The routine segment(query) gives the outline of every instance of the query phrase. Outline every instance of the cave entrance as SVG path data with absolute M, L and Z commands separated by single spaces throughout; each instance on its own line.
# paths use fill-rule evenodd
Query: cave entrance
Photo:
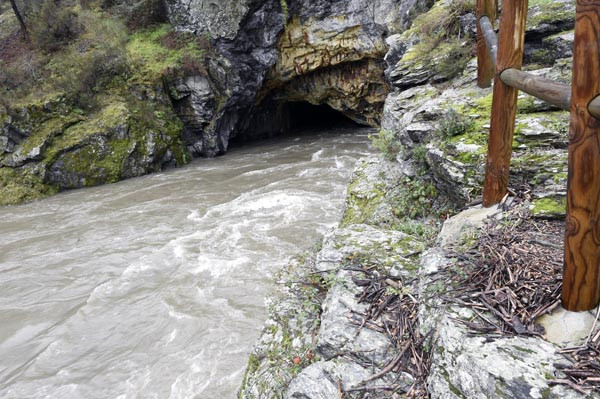
M 244 129 L 234 136 L 230 137 L 229 148 L 242 145 L 254 141 L 288 135 L 306 131 L 324 131 L 336 128 L 358 128 L 367 126 L 353 120 L 327 105 L 315 105 L 301 101 L 286 102 L 274 101 L 267 101 L 254 111 Z
M 363 126 L 340 112 L 324 104 L 320 105 L 316 105 L 306 102 L 289 102 L 285 104 L 287 120 L 287 131 L 294 132 L 301 130 L 319 130 L 343 127 L 342 128 L 358 127 Z

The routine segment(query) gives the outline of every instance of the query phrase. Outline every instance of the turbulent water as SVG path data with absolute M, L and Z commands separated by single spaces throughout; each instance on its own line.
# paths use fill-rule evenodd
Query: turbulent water
M 235 150 L 220 158 L 199 160 L 183 168 L 105 186 L 65 193 L 45 200 L 21 206 L 0 208 L 0 398 L 19 398 L 234 398 L 250 351 L 266 316 L 264 298 L 273 287 L 273 276 L 291 255 L 309 247 L 338 220 L 343 204 L 344 190 L 357 158 L 369 152 L 365 129 L 303 135 Z

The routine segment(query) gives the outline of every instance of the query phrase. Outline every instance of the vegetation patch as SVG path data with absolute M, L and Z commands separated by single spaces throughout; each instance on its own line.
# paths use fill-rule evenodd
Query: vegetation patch
M 467 0 L 455 0 L 447 4 L 442 1 L 437 1 L 429 11 L 416 17 L 411 28 L 402 35 L 408 38 L 418 38 L 417 43 L 405 53 L 400 62 L 408 70 L 418 68 L 432 68 L 433 75 L 435 80 L 448 80 L 456 76 L 463 71 L 473 52 L 473 43 L 466 33 L 462 31 L 459 20 L 460 16 L 474 11 L 474 3 Z
M 375 135 L 369 135 L 373 146 L 379 150 L 383 154 L 386 159 L 390 160 L 394 160 L 398 154 L 402 147 L 397 136 L 394 132 L 387 130 L 382 129 Z
M 16 169 L 5 167 L 0 167 L 0 205 L 13 205 L 38 199 L 54 194 L 58 192 L 58 187 L 50 185 L 44 183 L 43 178 L 39 175 L 35 169 L 25 168 Z
M 206 40 L 199 40 L 193 34 L 173 31 L 171 25 L 164 24 L 152 28 L 139 31 L 133 34 L 127 45 L 127 53 L 135 68 L 131 79 L 138 82 L 154 82 L 166 75 L 175 75 L 182 71 L 188 74 L 206 74 L 203 64 L 205 55 L 208 45 Z
M 470 118 L 460 114 L 454 109 L 450 107 L 440 122 L 435 132 L 442 140 L 446 140 L 452 137 L 463 135 L 467 133 L 470 133 L 475 123 Z
M 533 216 L 543 218 L 564 218 L 566 214 L 566 198 L 562 197 L 558 198 L 547 197 L 545 198 L 536 199 L 532 201 L 532 207 L 531 211 Z
M 395 216 L 401 219 L 407 218 L 412 219 L 422 218 L 428 215 L 432 212 L 438 194 L 436 188 L 431 182 L 423 180 L 417 178 L 413 179 L 405 177 L 399 186 L 394 189 L 391 195 L 391 203 Z

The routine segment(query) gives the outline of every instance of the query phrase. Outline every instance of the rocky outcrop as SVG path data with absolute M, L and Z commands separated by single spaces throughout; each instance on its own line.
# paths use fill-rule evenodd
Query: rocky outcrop
M 420 296 L 423 300 L 419 317 L 423 321 L 422 328 L 435 330 L 437 339 L 432 349 L 432 362 L 428 382 L 428 390 L 432 398 L 568 398 L 599 397 L 595 394 L 585 395 L 551 382 L 555 379 L 565 378 L 559 369 L 570 363 L 560 352 L 560 347 L 539 337 L 497 337 L 490 339 L 484 336 L 473 336 L 461 320 L 471 320 L 474 315 L 471 309 L 443 303 L 438 296 L 428 295 L 441 273 L 455 266 L 456 258 L 450 255 L 456 246 L 464 244 L 464 238 L 476 233 L 484 224 L 487 218 L 502 217 L 502 211 L 494 208 L 489 209 L 473 208 L 460 213 L 447 221 L 438 238 L 439 246 L 430 249 L 421 257 Z M 461 232 L 448 226 L 462 226 Z
M 397 158 L 410 164 L 421 163 L 419 155 L 424 153 L 430 173 L 436 182 L 436 187 L 460 204 L 468 203 L 480 194 L 483 180 L 491 104 L 491 89 L 482 89 L 476 86 L 476 62 L 472 58 L 449 83 L 441 87 L 436 82 L 438 78 L 433 73 L 434 68 L 425 67 L 432 57 L 423 53 L 423 27 L 418 25 L 439 16 L 444 8 L 444 2 L 438 2 L 426 15 L 429 19 L 418 19 L 409 31 L 387 38 L 391 48 L 386 57 L 388 64 L 386 73 L 395 88 L 386 99 L 382 121 L 382 129 L 394 135 L 401 144 Z M 566 191 L 566 149 L 569 119 L 568 112 L 558 110 L 540 100 L 520 92 L 511 166 L 511 181 L 526 183 L 533 187 L 534 200 L 548 198 L 560 202 Z M 571 58 L 555 58 L 555 55 L 570 56 L 572 45 L 572 31 L 559 32 L 563 29 L 571 29 L 574 11 L 570 3 L 554 4 L 539 2 L 531 5 L 527 28 L 526 57 L 546 65 L 530 72 L 544 77 L 571 84 Z M 444 63 L 444 45 L 442 41 L 436 63 Z M 469 31 L 460 25 L 459 31 Z
M 324 238 L 321 249 L 284 269 L 284 281 L 283 298 L 276 300 L 270 305 L 269 318 L 259 342 L 253 351 L 238 397 L 243 398 L 328 398 L 339 397 L 339 392 L 345 392 L 352 398 L 362 397 L 364 388 L 368 389 L 385 384 L 395 384 L 408 388 L 414 381 L 408 373 L 390 373 L 381 378 L 370 379 L 398 355 L 400 349 L 391 343 L 385 333 L 362 327 L 357 316 L 365 313 L 368 305 L 357 300 L 362 289 L 356 284 L 363 276 L 356 260 L 366 259 L 385 268 L 385 273 L 410 278 L 416 269 L 415 254 L 423 250 L 423 239 L 415 235 L 389 229 L 376 220 L 366 216 L 363 221 L 371 224 L 351 224 L 346 227 L 334 229 Z M 388 181 L 400 172 L 391 170 L 389 163 L 378 163 L 376 159 L 368 159 L 363 163 L 374 169 L 380 166 L 376 175 L 384 177 Z M 371 188 L 361 171 L 352 178 L 357 184 L 355 194 L 361 191 L 366 196 Z
M 35 103 L 16 109 L 13 114 L 5 117 L 0 132 L 2 147 L 0 155 L 0 204 L 12 204 L 50 194 L 59 190 L 104 184 L 161 170 L 167 166 L 182 165 L 190 159 L 180 140 L 181 125 L 169 106 L 156 100 L 152 106 L 134 98 L 110 97 L 95 114 L 85 115 L 74 110 L 59 98 L 39 104 Z
M 5 168 L 21 168 L 28 164 L 36 164 L 35 173 L 46 192 L 105 183 L 158 170 L 165 166 L 184 163 L 191 156 L 216 156 L 226 152 L 232 139 L 243 140 L 277 134 L 289 130 L 290 104 L 301 102 L 328 106 L 360 124 L 379 126 L 383 107 L 389 88 L 384 76 L 384 56 L 387 50 L 386 36 L 404 31 L 417 13 L 430 5 L 428 0 L 377 0 L 365 5 L 364 1 L 248 0 L 241 1 L 185 0 L 168 0 L 167 5 L 169 22 L 179 30 L 196 35 L 197 41 L 170 31 L 163 25 L 157 25 L 124 38 L 118 49 L 125 43 L 130 76 L 123 75 L 118 88 L 104 93 L 104 88 L 90 96 L 100 103 L 83 111 L 72 104 L 61 115 L 49 109 L 29 122 L 6 115 L 1 139 L 3 174 L 13 176 L 15 171 Z M 140 14 L 147 2 L 123 0 L 111 5 L 113 11 L 124 10 L 129 18 L 140 18 L 149 23 L 164 22 L 162 2 L 148 3 L 148 13 Z M 28 101 L 20 108 L 35 109 L 36 101 Z M 78 86 L 65 75 L 63 84 Z M 112 113 L 122 106 L 128 111 Z M 133 26 L 142 21 L 128 20 Z M 63 144 L 60 137 L 70 137 Z
M 210 121 L 206 123 L 207 114 L 199 114 L 192 105 L 193 99 L 178 104 L 178 112 L 185 124 L 185 142 L 194 155 L 211 156 L 225 153 L 231 139 L 266 135 L 286 130 L 285 115 L 280 112 L 282 105 L 288 102 L 304 101 L 314 104 L 326 104 L 359 123 L 378 127 L 384 101 L 388 91 L 383 75 L 383 57 L 387 50 L 384 38 L 391 33 L 402 31 L 418 11 L 425 8 L 427 2 L 422 0 L 410 0 L 399 2 L 384 0 L 372 1 L 366 6 L 362 1 L 325 1 L 309 2 L 302 0 L 275 1 L 230 1 L 220 2 L 197 0 L 188 2 L 169 1 L 170 19 L 178 28 L 210 36 L 214 52 L 208 65 L 209 84 L 215 100 Z M 193 95 L 197 98 L 206 97 L 206 93 L 201 92 Z M 181 101 L 177 94 L 174 101 Z M 264 126 L 267 119 L 273 120 Z

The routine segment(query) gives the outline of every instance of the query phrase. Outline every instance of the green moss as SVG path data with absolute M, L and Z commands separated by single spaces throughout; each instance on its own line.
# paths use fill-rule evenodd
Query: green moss
M 456 0 L 448 2 L 437 1 L 429 11 L 416 17 L 410 29 L 404 32 L 403 36 L 410 42 L 416 42 L 403 56 L 396 68 L 412 71 L 430 70 L 437 80 L 447 80 L 452 78 L 462 71 L 470 58 L 473 43 L 467 38 L 458 39 L 460 30 L 459 17 L 471 11 L 475 3 L 465 0 Z
M 457 152 L 457 154 L 453 159 L 464 164 L 465 165 L 471 165 L 479 163 L 482 159 L 482 158 L 485 154 L 482 152 L 478 151 L 474 152 L 470 152 L 466 151 L 462 152 Z
M 529 3 L 529 9 L 539 8 L 527 21 L 527 27 L 538 26 L 543 23 L 550 23 L 558 21 L 569 20 L 569 19 L 574 20 L 575 16 L 573 10 L 566 7 L 564 3 L 551 0 L 531 0 Z
M 93 135 L 102 134 L 115 129 L 119 126 L 125 126 L 129 115 L 129 111 L 126 103 L 117 98 L 111 98 L 107 100 L 108 105 L 102 108 L 96 113 L 91 115 L 66 129 L 63 134 L 56 138 L 48 149 L 45 162 L 50 163 L 54 161 L 58 155 L 71 148 L 85 144 L 85 140 Z
M 154 83 L 166 74 L 170 73 L 174 70 L 180 68 L 185 56 L 197 60 L 202 59 L 204 52 L 199 46 L 196 41 L 190 40 L 184 45 L 177 48 L 167 48 L 161 43 L 161 39 L 172 32 L 172 27 L 168 24 L 163 24 L 152 29 L 139 31 L 132 36 L 126 47 L 128 56 L 135 65 L 135 70 L 131 80 Z
M 554 174 L 553 179 L 554 183 L 556 184 L 561 182 L 565 182 L 566 183 L 568 177 L 568 173 L 566 172 L 559 172 Z
M 547 218 L 564 217 L 566 213 L 566 198 L 563 197 L 559 198 L 552 198 L 549 197 L 533 200 L 531 209 L 533 216 Z
M 485 126 L 489 126 L 491 116 L 492 92 L 482 97 L 476 98 L 466 104 L 460 105 L 452 105 L 451 107 L 457 115 L 458 119 L 469 122 L 463 122 L 465 128 L 458 132 L 459 134 L 448 138 L 448 142 L 455 144 L 460 142 L 466 144 L 475 144 L 481 146 L 480 150 L 477 154 L 482 154 L 486 152 L 489 133 Z M 476 155 L 468 155 L 468 157 L 476 158 Z
M 75 114 L 72 115 L 55 117 L 41 124 L 33 130 L 32 135 L 22 142 L 19 152 L 22 154 L 27 154 L 35 148 L 42 146 L 50 141 L 53 137 L 62 133 L 65 129 L 74 124 L 81 121 L 81 117 Z
M 33 170 L 26 168 L 15 169 L 6 167 L 0 167 L 0 205 L 12 205 L 39 199 L 54 194 L 58 192 L 58 188 L 44 183 L 42 177 Z
M 520 114 L 525 114 L 533 112 L 537 111 L 536 110 L 534 103 L 534 97 L 529 95 L 525 93 L 523 93 L 523 94 L 519 96 L 517 103 L 517 112 Z
M 82 178 L 84 187 L 115 182 L 123 178 L 126 160 L 149 155 L 148 144 L 152 143 L 155 160 L 160 158 L 169 148 L 173 152 L 178 166 L 188 162 L 191 157 L 181 142 L 179 136 L 183 125 L 170 109 L 157 104 L 152 107 L 133 98 L 109 97 L 104 100 L 107 105 L 86 119 L 67 128 L 62 135 L 56 137 L 46 152 L 45 164 L 51 165 L 60 157 L 66 171 L 71 171 Z M 160 170 L 160 164 L 145 166 L 148 172 Z
M 341 228 L 354 224 L 361 224 L 367 222 L 368 220 L 373 214 L 376 208 L 381 204 L 384 199 L 385 193 L 383 187 L 376 187 L 371 191 L 367 197 L 361 195 L 357 195 L 357 185 L 361 184 L 360 179 L 365 179 L 364 175 L 357 174 L 357 176 L 349 185 L 347 189 L 348 194 L 347 199 L 347 207 L 340 223 Z
M 242 385 L 241 385 L 243 388 L 246 384 L 250 376 L 253 376 L 258 370 L 260 366 L 260 360 L 258 356 L 254 354 L 250 354 L 245 372 L 242 381 Z M 240 390 L 237 398 L 241 397 L 240 393 L 241 395 L 242 390 Z
M 288 5 L 286 0 L 280 0 L 281 9 L 282 9 L 284 25 L 287 22 L 289 14 Z

